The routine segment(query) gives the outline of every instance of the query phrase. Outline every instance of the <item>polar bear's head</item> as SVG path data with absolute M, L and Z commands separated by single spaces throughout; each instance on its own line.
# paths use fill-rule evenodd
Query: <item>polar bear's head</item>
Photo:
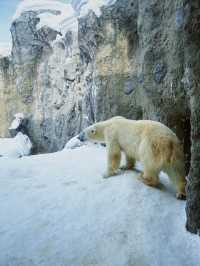
M 97 125 L 99 124 L 95 124 L 91 126 L 90 126 L 84 130 L 79 134 L 78 139 L 83 142 L 84 141 L 88 141 L 88 140 L 97 142 L 101 142 L 104 141 L 104 134 L 100 126 Z

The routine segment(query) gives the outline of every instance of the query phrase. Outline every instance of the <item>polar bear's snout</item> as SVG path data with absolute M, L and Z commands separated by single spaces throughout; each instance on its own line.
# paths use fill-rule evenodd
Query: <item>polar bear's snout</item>
M 78 136 L 77 138 L 82 142 L 86 141 L 86 136 L 85 132 L 81 132 Z
M 85 129 L 78 135 L 78 139 L 82 142 L 90 140 L 91 141 L 98 140 L 98 135 L 96 133 L 96 129 L 92 126 L 89 127 Z

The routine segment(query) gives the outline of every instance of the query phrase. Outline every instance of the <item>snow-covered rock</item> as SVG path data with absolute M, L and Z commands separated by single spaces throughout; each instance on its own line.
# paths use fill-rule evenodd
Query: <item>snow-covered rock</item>
M 23 0 L 19 4 L 15 13 L 13 17 L 13 21 L 19 18 L 23 12 L 34 11 L 38 13 L 38 17 L 40 21 L 37 26 L 38 30 L 44 26 L 47 26 L 55 30 L 60 32 L 64 35 L 66 34 L 67 30 L 71 30 L 78 31 L 78 17 L 84 16 L 91 10 L 96 13 L 97 17 L 101 14 L 100 10 L 101 6 L 105 5 L 109 5 L 115 2 L 115 0 L 84 0 L 74 1 L 70 4 L 64 3 L 57 0 Z
M 64 149 L 74 149 L 82 146 L 86 144 L 85 143 L 80 141 L 77 137 L 78 137 L 78 135 L 74 137 L 67 142 Z
M 72 6 L 76 9 L 74 10 L 78 11 L 79 16 L 84 16 L 91 10 L 98 16 L 100 16 L 101 12 L 101 10 L 100 10 L 102 6 L 105 6 L 113 4 L 117 1 L 115 0 L 72 0 Z
M 15 118 L 12 122 L 10 128 L 9 126 L 9 130 L 13 130 L 12 129 L 16 130 L 20 125 L 24 119 L 25 117 L 23 113 L 18 113 L 14 115 L 14 119 Z
M 199 237 L 192 235 L 185 230 L 185 202 L 176 200 L 174 188 L 165 177 L 161 177 L 162 185 L 160 189 L 151 188 L 146 186 L 138 180 L 138 173 L 131 171 L 124 172 L 120 175 L 107 179 L 103 179 L 102 175 L 106 167 L 106 155 L 105 148 L 93 145 L 81 147 L 77 149 L 69 149 L 58 153 L 24 157 L 18 160 L 0 158 L 0 214 L 0 265 L 7 266 L 23 265 L 28 266 L 80 266 L 84 265 L 109 266 L 198 266 L 200 259 L 200 244 Z
M 0 138 L 0 156 L 10 157 L 17 158 L 24 156 L 30 155 L 32 146 L 32 144 L 28 136 L 20 132 L 13 138 Z
M 68 30 L 72 30 L 77 31 L 78 29 L 78 23 L 75 12 L 73 8 L 70 4 L 68 4 L 55 0 L 42 0 L 44 1 L 36 0 L 23 0 L 19 4 L 13 17 L 13 21 L 17 20 L 21 15 L 24 12 L 32 11 L 37 13 L 37 17 L 39 18 L 39 23 L 38 21 L 37 28 L 38 30 L 46 26 L 54 30 L 59 32 L 63 35 L 65 35 L 67 31 Z M 59 40 L 59 35 L 58 38 Z

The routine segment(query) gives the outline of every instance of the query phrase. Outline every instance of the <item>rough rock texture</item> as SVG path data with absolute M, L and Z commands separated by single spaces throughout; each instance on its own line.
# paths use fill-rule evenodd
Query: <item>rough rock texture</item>
M 185 61 L 187 73 L 187 78 L 185 84 L 186 89 L 188 93 L 188 98 L 190 99 L 191 119 L 191 138 L 192 142 L 191 149 L 191 166 L 189 174 L 187 189 L 187 206 L 186 204 L 187 221 L 186 228 L 191 232 L 200 234 L 200 84 L 200 64 L 199 66 L 200 58 L 200 44 L 199 40 L 200 34 L 200 1 L 187 1 L 186 5 L 187 17 L 187 23 L 185 29 L 185 55 L 186 60 Z
M 25 12 L 12 25 L 11 30 L 13 41 L 12 58 L 1 58 L 1 105 L 3 109 L 0 116 L 2 121 L 0 131 L 1 136 L 6 134 L 7 123 L 13 112 L 21 112 L 30 113 L 30 123 L 29 130 L 36 147 L 37 151 L 54 151 L 62 148 L 67 140 L 79 132 L 82 128 L 95 121 L 102 120 L 115 115 L 121 115 L 134 119 L 147 118 L 162 121 L 174 129 L 185 144 L 185 148 L 189 151 L 189 110 L 182 81 L 184 73 L 184 52 L 182 39 L 184 23 L 184 14 L 181 1 L 133 1 L 123 0 L 102 9 L 102 13 L 99 18 L 92 11 L 85 17 L 79 19 L 79 32 L 68 31 L 59 41 L 54 41 L 60 33 L 47 27 L 36 30 L 39 20 L 35 11 Z
M 38 30 L 37 25 L 39 21 L 37 17 L 37 12 L 24 12 L 19 19 L 14 21 L 11 28 L 13 43 L 12 55 L 11 58 L 2 58 L 0 63 L 1 73 L 0 77 L 1 99 L 1 108 L 3 109 L 0 116 L 2 121 L 0 131 L 2 137 L 7 134 L 7 128 L 13 113 L 19 110 L 29 115 L 29 133 L 35 145 L 36 151 L 54 151 L 62 148 L 65 144 L 67 139 L 72 137 L 75 133 L 79 131 L 80 117 L 78 107 L 78 90 L 74 89 L 77 79 L 77 59 L 78 50 L 77 39 L 72 32 L 67 32 L 66 36 L 62 36 L 62 39 L 54 44 L 53 42 L 60 33 L 52 29 L 45 26 Z
M 114 5 L 103 9 L 100 18 L 95 17 L 92 13 L 79 21 L 79 44 L 81 61 L 84 69 L 92 70 L 92 87 L 95 93 L 94 103 L 94 114 L 95 120 L 101 120 L 116 115 L 123 115 L 128 118 L 137 119 L 142 118 L 158 120 L 166 124 L 174 130 L 182 141 L 186 152 L 186 169 L 189 170 L 190 146 L 190 111 L 186 94 L 186 90 L 183 83 L 185 70 L 184 59 L 184 44 L 183 40 L 185 19 L 183 3 L 179 1 L 125 1 L 119 1 Z

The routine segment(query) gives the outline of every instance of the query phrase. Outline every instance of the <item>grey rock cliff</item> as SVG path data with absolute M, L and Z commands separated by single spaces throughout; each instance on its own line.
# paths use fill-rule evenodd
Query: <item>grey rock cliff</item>
M 39 20 L 35 11 L 25 12 L 12 24 L 11 30 L 13 41 L 13 47 L 11 59 L 3 58 L 0 63 L 1 71 L 1 121 L 0 132 L 2 136 L 7 134 L 6 125 L 13 113 L 21 111 L 30 114 L 29 129 L 37 151 L 54 151 L 62 149 L 67 140 L 79 132 L 83 128 L 96 121 L 106 119 L 115 115 L 121 115 L 133 119 L 152 119 L 161 121 L 171 127 L 182 140 L 189 155 L 190 125 L 190 112 L 184 82 L 186 71 L 184 61 L 184 45 L 183 41 L 185 20 L 183 1 L 162 1 L 148 0 L 139 1 L 123 0 L 102 9 L 102 13 L 99 18 L 92 11 L 86 16 L 79 19 L 78 24 L 78 32 L 69 31 L 56 42 L 56 38 L 60 33 L 48 27 L 43 27 L 37 31 Z M 78 12 L 83 3 L 79 1 L 72 1 Z
M 186 168 L 189 169 L 190 147 L 190 110 L 186 90 L 184 85 L 185 73 L 184 27 L 185 23 L 185 13 L 183 5 L 180 1 L 118 1 L 113 5 L 102 9 L 102 15 L 98 18 L 92 13 L 79 21 L 79 39 L 80 55 L 83 68 L 91 71 L 94 100 L 94 114 L 95 120 L 102 120 L 115 115 L 122 115 L 128 118 L 137 119 L 151 119 L 160 121 L 166 124 L 175 131 L 183 143 L 186 155 Z

